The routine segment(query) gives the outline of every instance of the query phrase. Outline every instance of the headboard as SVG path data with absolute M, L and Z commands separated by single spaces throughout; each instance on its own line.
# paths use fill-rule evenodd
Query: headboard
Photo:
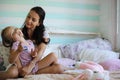
M 49 34 L 55 34 L 68 35 L 83 35 L 88 36 L 86 35 L 95 36 L 99 36 L 100 37 L 101 36 L 100 33 L 96 32 L 82 32 L 76 31 L 66 30 L 62 30 L 52 29 L 54 30 L 49 30 Z
M 62 44 L 67 43 L 71 43 L 83 40 L 88 39 L 89 39 L 97 37 L 101 37 L 101 34 L 97 32 L 84 32 L 69 30 L 64 30 L 52 29 L 48 29 L 49 35 L 50 33 L 50 37 L 52 40 L 51 39 L 52 42 L 50 43 L 64 43 Z

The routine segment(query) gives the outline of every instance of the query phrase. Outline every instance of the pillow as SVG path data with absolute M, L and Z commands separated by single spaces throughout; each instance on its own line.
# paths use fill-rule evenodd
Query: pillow
M 98 63 L 102 66 L 104 66 L 102 67 L 106 70 L 113 71 L 120 70 L 120 59 L 111 59 Z
M 84 61 L 88 60 L 86 61 L 91 61 L 98 62 L 96 63 L 102 62 L 109 59 L 118 59 L 119 57 L 119 53 L 111 51 L 106 50 L 94 49 L 90 49 L 86 48 L 88 49 L 83 49 L 79 52 L 77 54 L 78 57 L 77 60 Z
M 58 61 L 58 63 L 66 67 L 70 68 L 74 68 L 74 66 L 73 66 L 76 62 L 77 61 L 67 58 L 59 58 Z
M 9 64 L 8 60 L 9 52 L 9 48 L 4 47 L 0 41 L 0 55 L 1 63 L 0 64 L 1 70 L 4 70 Z
M 3 57 L 0 57 L 0 71 L 4 71 L 6 68 L 4 65 Z
M 89 69 L 93 71 L 95 71 L 104 72 L 104 71 L 103 67 L 99 64 L 95 62 L 91 61 L 87 61 L 83 62 L 79 61 L 81 62 L 76 62 L 75 67 L 79 69 L 85 69 L 83 70 Z
M 111 43 L 107 40 L 100 38 L 93 38 L 95 39 L 91 39 L 80 41 L 76 43 L 74 43 L 62 45 L 59 47 L 63 56 L 66 58 L 76 59 L 77 58 L 76 53 L 80 52 L 81 50 L 85 48 L 94 49 L 110 50 L 112 51 L 112 47 Z
M 46 49 L 42 57 L 43 58 L 49 54 L 49 53 L 54 52 L 58 58 L 61 58 L 62 56 L 59 48 L 60 44 L 50 44 L 48 45 L 47 45 Z

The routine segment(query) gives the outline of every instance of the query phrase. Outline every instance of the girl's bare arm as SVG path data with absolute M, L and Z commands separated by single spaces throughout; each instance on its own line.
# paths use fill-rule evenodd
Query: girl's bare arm
M 46 44 L 44 43 L 39 44 L 36 48 L 37 48 L 37 56 L 31 61 L 35 63 L 37 62 L 41 59 L 44 52 L 46 48 Z
M 18 58 L 20 53 L 23 49 L 21 43 L 19 43 L 17 50 L 15 50 L 11 48 L 10 51 L 9 61 L 11 64 L 15 63 L 15 62 Z
M 10 52 L 9 58 L 7 59 L 9 59 L 9 63 L 13 64 L 14 63 L 16 62 L 19 56 L 19 54 L 20 52 L 16 50 L 16 51 L 11 49 Z

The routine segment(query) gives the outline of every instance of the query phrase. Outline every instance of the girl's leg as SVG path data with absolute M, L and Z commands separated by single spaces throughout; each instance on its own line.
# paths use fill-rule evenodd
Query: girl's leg
M 53 53 L 48 54 L 45 58 L 44 58 L 38 62 L 38 69 L 37 74 L 44 73 L 62 73 L 64 71 L 64 67 L 61 65 L 57 63 L 57 58 L 55 54 Z
M 38 70 L 42 69 L 51 65 L 56 64 L 57 64 L 57 58 L 55 54 L 53 53 L 51 53 L 49 54 L 41 60 L 38 62 Z
M 46 67 L 46 68 L 41 69 L 36 72 L 36 74 L 40 74 L 45 73 L 43 74 L 48 73 L 56 74 L 63 73 L 65 71 L 65 67 L 61 66 L 63 65 L 58 64 L 54 64 L 54 65 Z
M 0 79 L 3 80 L 14 78 L 17 78 L 18 76 L 18 69 L 16 65 L 11 65 L 13 66 L 9 67 L 7 71 L 0 71 Z

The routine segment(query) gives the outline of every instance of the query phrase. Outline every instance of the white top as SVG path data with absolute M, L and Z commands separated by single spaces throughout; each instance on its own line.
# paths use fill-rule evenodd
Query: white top
M 43 38 L 50 38 L 50 37 L 47 30 L 45 30 L 43 34 Z

